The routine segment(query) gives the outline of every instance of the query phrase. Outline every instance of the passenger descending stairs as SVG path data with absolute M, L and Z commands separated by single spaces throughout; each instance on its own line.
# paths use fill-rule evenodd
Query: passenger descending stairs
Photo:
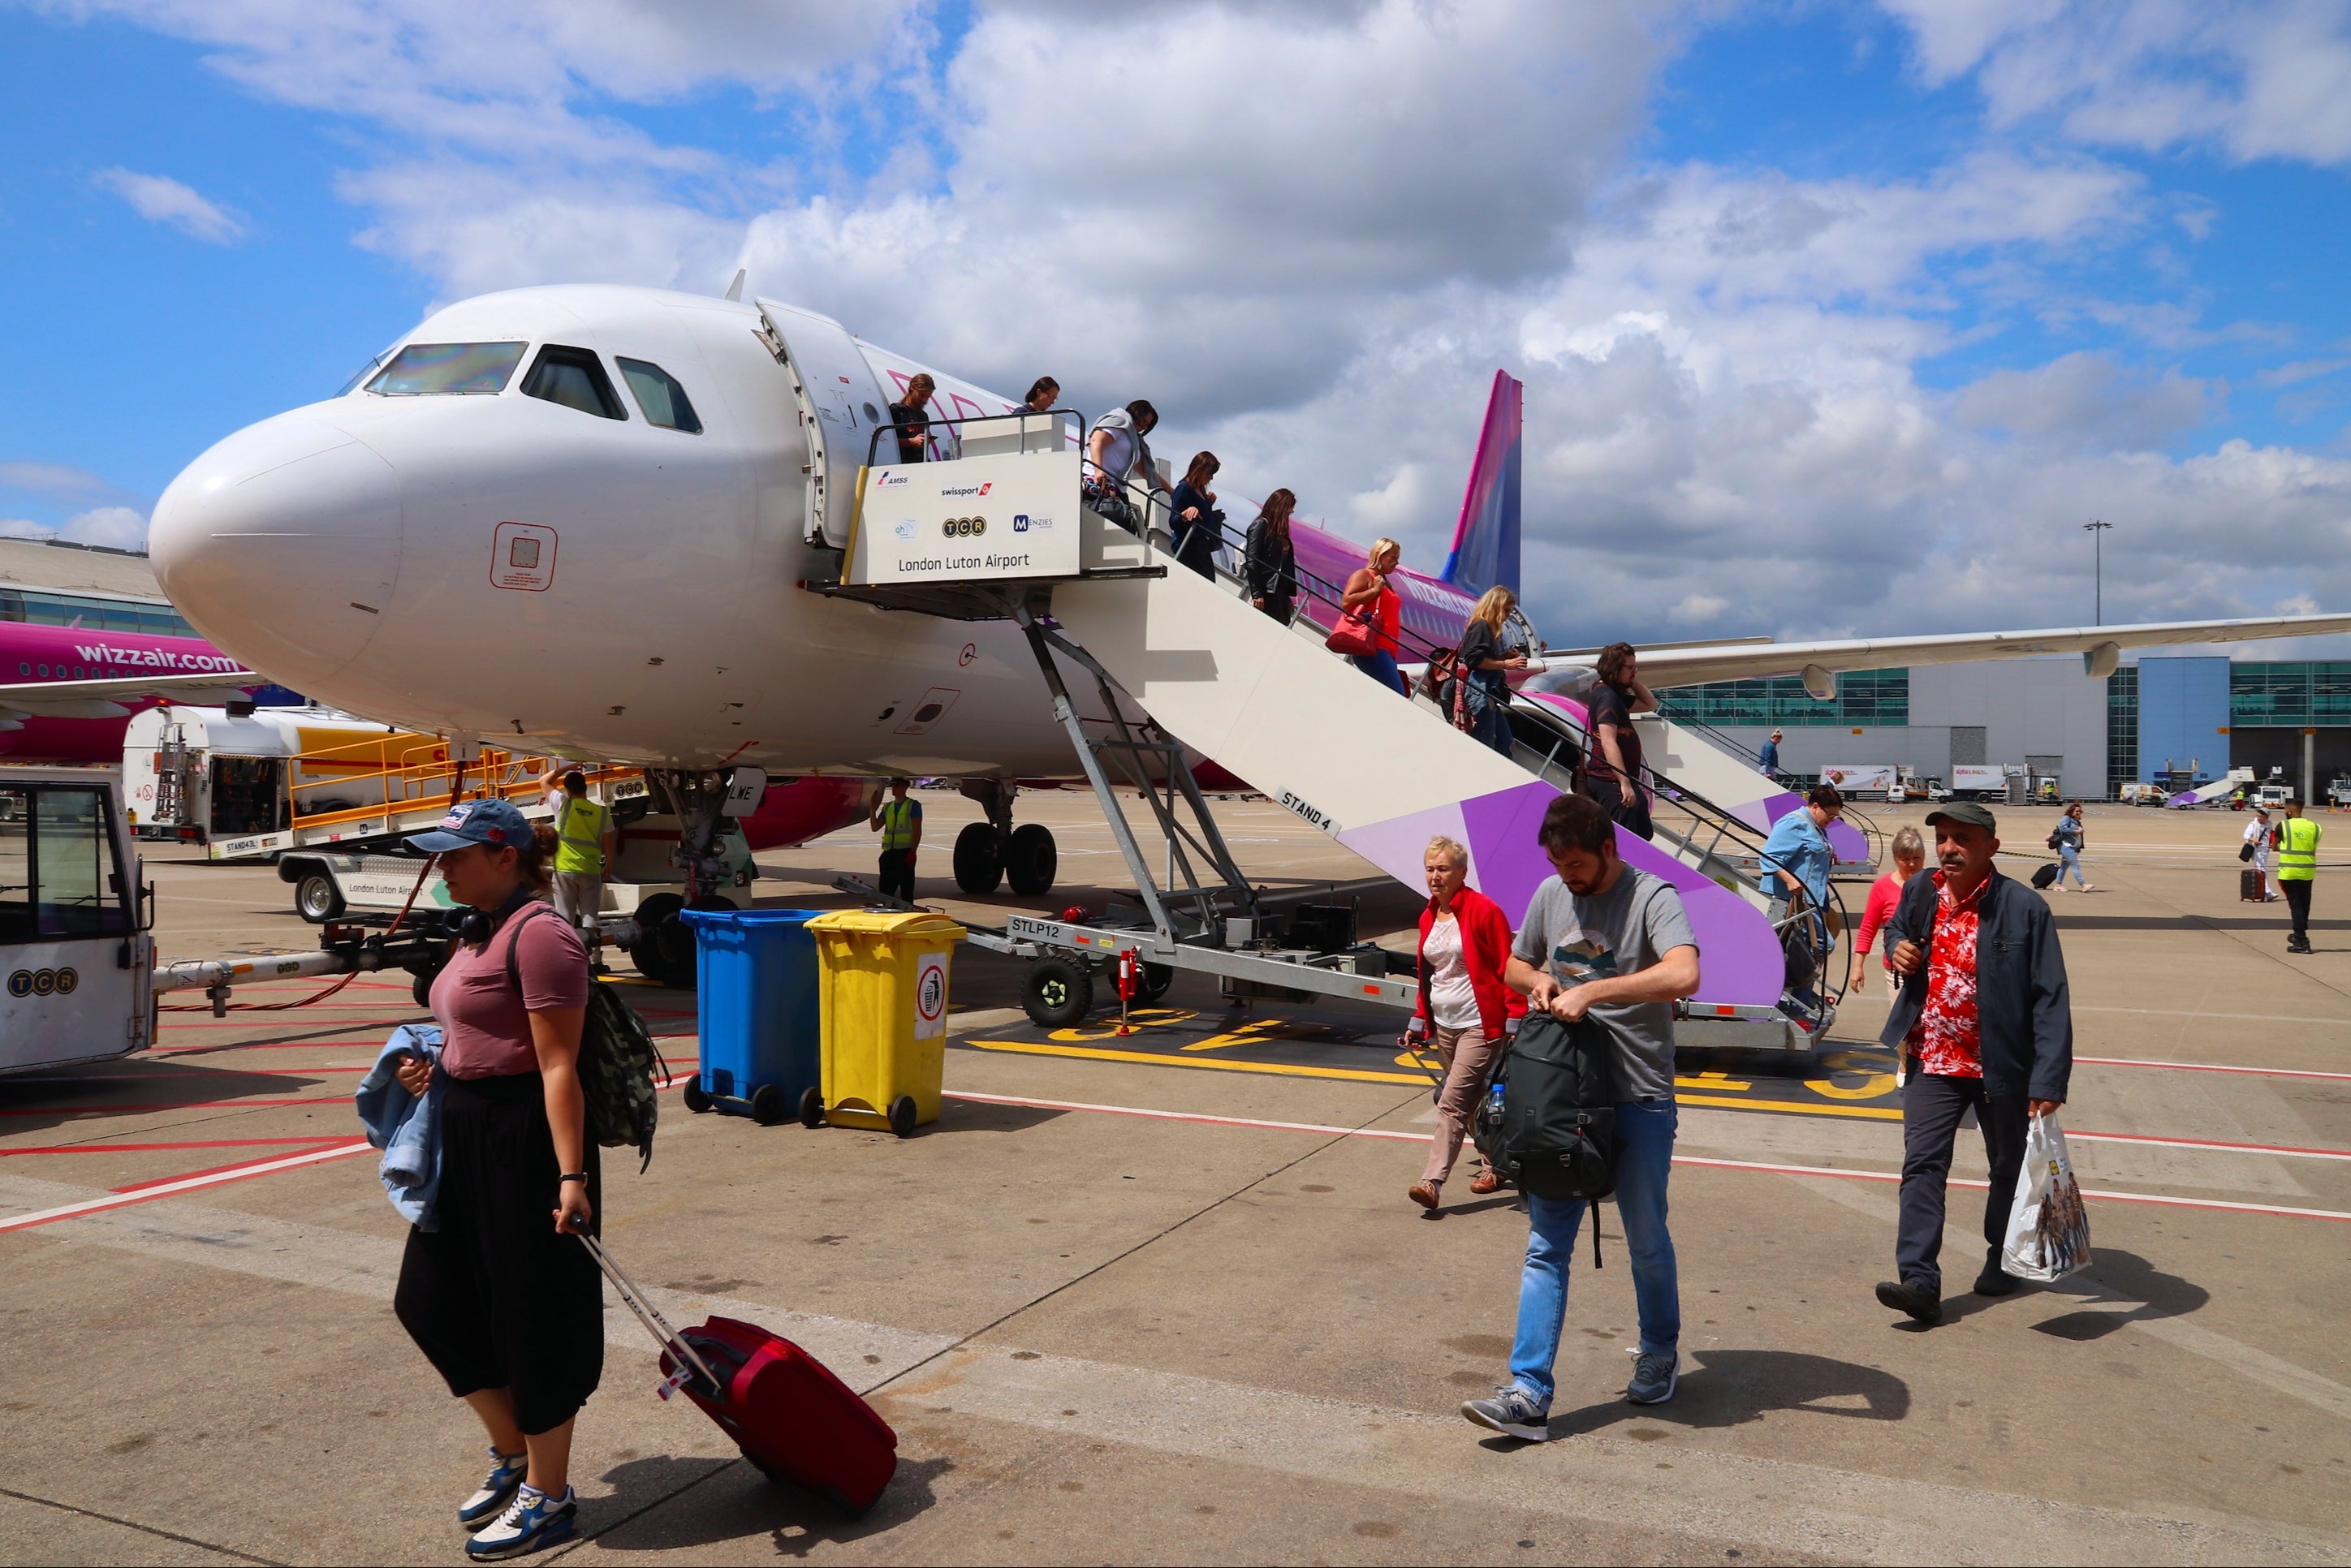
M 1305 619 L 1289 628 L 1254 609 L 1230 577 L 1204 578 L 1110 520 L 1083 511 L 1087 560 L 1106 563 L 1144 556 L 1165 564 L 1165 574 L 1069 579 L 1054 584 L 1050 610 L 1061 639 L 1081 649 L 1149 712 L 1152 722 L 1410 888 L 1423 887 L 1426 846 L 1440 833 L 1468 847 L 1471 881 L 1518 922 L 1550 867 L 1535 843 L 1544 808 L 1570 782 L 1566 760 L 1582 736 L 1555 708 L 1523 698 L 1513 705 L 1516 753 L 1509 758 L 1455 728 L 1426 703 L 1380 684 L 1322 646 L 1320 629 Z M 1617 832 L 1625 861 L 1666 877 L 1679 887 L 1701 950 L 1703 981 L 1691 1014 L 1776 1018 L 1787 962 L 1741 854 L 1751 855 L 1761 836 L 1693 795 L 1661 808 L 1657 843 Z

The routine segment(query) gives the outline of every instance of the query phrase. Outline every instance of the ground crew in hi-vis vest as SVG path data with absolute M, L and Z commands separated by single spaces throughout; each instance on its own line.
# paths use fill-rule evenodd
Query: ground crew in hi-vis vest
M 2315 821 L 2304 815 L 2303 802 L 2291 798 L 2283 803 L 2284 821 L 2272 830 L 2274 877 L 2289 906 L 2292 926 L 2287 944 L 2289 953 L 2310 953 L 2307 928 L 2321 829 Z
M 877 801 L 868 826 L 882 832 L 879 878 L 882 894 L 912 902 L 914 897 L 914 865 L 922 830 L 922 805 L 907 797 L 909 781 L 904 777 L 890 780 L 888 798 Z
M 568 924 L 593 929 L 600 909 L 610 854 L 616 846 L 609 808 L 587 798 L 585 776 L 575 768 L 563 775 L 563 793 L 557 805 L 554 818 L 558 839 L 553 877 L 553 899 L 559 914 Z

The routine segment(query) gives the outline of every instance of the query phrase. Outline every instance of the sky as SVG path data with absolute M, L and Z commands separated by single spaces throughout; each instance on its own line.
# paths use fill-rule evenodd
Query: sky
M 246 423 L 325 395 L 438 305 L 508 286 L 605 280 L 717 293 L 741 266 L 753 292 L 831 314 L 867 338 L 1005 391 L 1052 372 L 1078 408 L 1153 399 L 1163 456 L 1217 451 L 1228 497 L 1291 487 L 1304 514 L 1356 537 L 1392 534 L 1426 570 L 1443 563 L 1494 369 L 1525 380 L 1525 597 L 1550 641 L 1830 636 L 2085 624 L 2094 612 L 2092 521 L 2103 521 L 2103 615 L 2110 623 L 2351 607 L 2350 0 L 2046 0 L 1267 1 L 872 0 L 852 6 L 772 0 L 0 0 L 0 531 L 136 545 L 155 496 L 205 445 Z

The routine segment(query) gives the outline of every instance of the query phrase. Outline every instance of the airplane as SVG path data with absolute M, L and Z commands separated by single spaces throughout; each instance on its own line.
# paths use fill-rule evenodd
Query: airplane
M 1015 400 L 856 337 L 829 317 L 768 299 L 739 299 L 740 277 L 724 298 L 620 286 L 545 286 L 486 295 L 439 309 L 365 366 L 341 393 L 238 430 L 193 460 L 160 498 L 150 530 L 152 563 L 169 598 L 205 637 L 277 680 L 356 713 L 474 742 L 644 767 L 656 798 L 687 820 L 689 856 L 713 836 L 731 769 L 798 779 L 953 778 L 987 813 L 957 840 L 957 880 L 992 889 L 1000 872 L 1023 894 L 1050 889 L 1057 857 L 1049 831 L 1012 821 L 1020 785 L 1077 776 L 1071 735 L 1044 697 L 1025 633 L 1008 621 L 901 613 L 836 593 L 864 480 L 893 456 L 885 410 L 917 372 L 933 378 L 931 460 L 956 458 L 971 421 L 1019 409 Z M 1822 696 L 1843 670 L 2079 650 L 2095 677 L 2128 647 L 2346 631 L 2351 615 L 2296 618 L 1780 644 L 1737 640 L 1643 651 L 1644 676 L 1655 686 L 1789 672 Z M 1400 580 L 1405 629 L 1426 646 L 1451 647 L 1479 591 L 1517 576 L 1516 393 L 1489 411 L 1446 577 L 1410 573 Z M 1725 811 L 1767 824 L 1795 802 L 1750 765 L 1677 732 L 1676 751 Z M 1362 564 L 1360 548 L 1302 523 L 1293 526 L 1301 568 L 1327 581 Z M 1573 649 L 1526 683 L 1531 700 L 1579 713 L 1590 670 Z M 1334 835 L 1406 882 L 1417 880 L 1418 846 L 1336 828 Z M 1462 818 L 1401 809 L 1389 826 Z M 1081 722 L 1106 723 L 1101 703 L 1078 698 Z

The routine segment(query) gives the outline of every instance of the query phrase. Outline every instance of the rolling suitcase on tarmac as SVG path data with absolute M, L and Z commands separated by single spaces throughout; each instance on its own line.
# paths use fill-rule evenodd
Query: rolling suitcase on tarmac
M 2061 869 L 2057 863 L 2047 863 L 2037 867 L 2031 877 L 2032 885 L 2037 889 L 2047 890 L 2056 880 Z
M 715 1316 L 682 1334 L 673 1328 L 593 1237 L 581 1239 L 632 1312 L 663 1346 L 664 1397 L 679 1387 L 736 1441 L 747 1460 L 773 1481 L 789 1483 L 825 1497 L 850 1517 L 862 1515 L 888 1484 L 896 1464 L 894 1432 L 863 1399 L 799 1346 L 755 1324 Z
M 2265 898 L 2263 884 L 2263 873 L 2258 869 L 2248 868 L 2240 871 L 2240 901 L 2263 902 Z

